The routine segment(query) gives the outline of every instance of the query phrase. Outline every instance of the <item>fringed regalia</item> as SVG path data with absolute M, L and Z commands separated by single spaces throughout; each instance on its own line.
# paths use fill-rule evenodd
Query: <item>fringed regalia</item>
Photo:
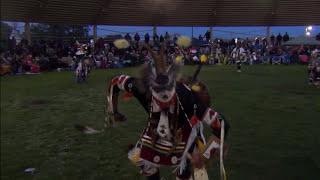
M 194 78 L 176 81 L 179 67 L 175 62 L 166 70 L 166 64 L 162 58 L 165 44 L 161 49 L 159 55 L 155 54 L 147 45 L 146 47 L 150 52 L 155 60 L 155 68 L 149 63 L 145 65 L 141 78 L 137 78 L 125 75 L 116 76 L 112 80 L 109 87 L 109 105 L 112 106 L 112 113 L 117 121 L 124 119 L 124 116 L 118 112 L 117 106 L 119 93 L 121 90 L 126 91 L 125 97 L 135 96 L 148 114 L 148 119 L 147 124 L 138 141 L 128 154 L 129 159 L 140 168 L 142 173 L 150 179 L 160 179 L 159 170 L 160 166 L 170 166 L 175 168 L 177 179 L 192 179 L 192 168 L 189 158 L 195 148 L 201 148 L 199 144 L 207 147 L 202 150 L 203 157 L 209 159 L 212 154 L 216 152 L 220 145 L 221 123 L 223 120 L 226 124 L 224 129 L 227 135 L 229 126 L 223 117 L 214 110 L 210 108 L 210 97 L 207 89 L 205 85 Z M 212 128 L 212 136 L 215 136 L 207 143 L 203 135 L 203 122 Z
M 87 83 L 87 79 L 90 72 L 90 66 L 85 61 L 85 60 L 80 59 L 77 65 L 77 67 L 75 72 L 76 78 L 76 82 L 78 83 L 83 82 Z

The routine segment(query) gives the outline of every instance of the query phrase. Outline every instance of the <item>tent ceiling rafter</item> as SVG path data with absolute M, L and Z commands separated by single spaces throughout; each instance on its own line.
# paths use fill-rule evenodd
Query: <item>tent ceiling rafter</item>
M 269 26 L 298 26 L 302 26 L 310 24 L 315 25 L 320 25 L 320 0 L 305 0 L 301 2 L 294 0 L 206 0 L 130 0 L 64 0 L 1 0 L 1 20 L 6 21 L 38 22 L 42 23 L 75 24 L 120 25 L 133 25 L 150 26 L 154 25 L 161 26 Z

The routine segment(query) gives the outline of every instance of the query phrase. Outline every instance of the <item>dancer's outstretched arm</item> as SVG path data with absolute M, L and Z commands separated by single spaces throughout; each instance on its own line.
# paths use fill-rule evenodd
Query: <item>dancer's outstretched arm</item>
M 137 98 L 140 103 L 145 109 L 148 113 L 149 109 L 149 106 L 147 98 L 147 94 L 148 94 L 144 85 L 140 79 L 126 75 L 121 75 L 119 76 L 115 76 L 111 81 L 109 84 L 109 92 L 112 92 L 112 104 L 114 117 L 116 121 L 122 121 L 126 120 L 124 115 L 123 115 L 119 112 L 118 107 L 119 97 L 120 91 L 124 91 L 127 93 L 123 96 L 133 96 Z

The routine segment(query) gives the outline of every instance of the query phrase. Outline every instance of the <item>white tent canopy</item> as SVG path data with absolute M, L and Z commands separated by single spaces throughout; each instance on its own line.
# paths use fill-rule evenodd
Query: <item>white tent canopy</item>
M 22 38 L 18 31 L 15 29 L 13 29 L 11 34 L 10 37 L 11 40 L 14 36 L 16 40 L 16 43 L 19 43 L 20 42 Z
M 292 39 L 282 44 L 283 45 L 291 46 L 298 45 L 320 45 L 320 41 L 316 40 L 316 37 L 304 36 L 305 35 L 301 36 L 300 36 Z

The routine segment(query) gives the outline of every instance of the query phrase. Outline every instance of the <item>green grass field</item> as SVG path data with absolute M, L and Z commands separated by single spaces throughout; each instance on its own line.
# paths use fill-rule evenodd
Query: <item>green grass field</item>
M 35 179 L 39 180 L 48 179 L 78 179 L 93 180 L 100 179 L 125 180 L 143 179 L 138 170 L 127 158 L 126 151 L 127 145 L 136 143 L 138 138 L 146 123 L 147 115 L 135 99 L 120 100 L 120 108 L 129 120 L 119 123 L 102 134 L 88 135 L 82 134 L 74 129 L 73 124 L 88 125 L 99 130 L 103 127 L 104 115 L 104 107 L 107 83 L 113 75 L 121 74 L 138 75 L 138 68 L 116 70 L 94 70 L 91 74 L 88 84 L 75 84 L 73 73 L 69 71 L 57 72 L 44 72 L 39 75 L 1 76 L 1 179 Z M 210 90 L 213 104 L 213 109 L 224 114 L 229 121 L 231 126 L 228 142 L 230 147 L 225 164 L 228 179 L 233 180 L 314 180 L 320 178 L 320 91 L 314 87 L 307 84 L 306 66 L 243 66 L 243 73 L 237 73 L 235 66 L 205 66 L 198 77 L 205 82 Z M 211 180 L 219 179 L 219 169 L 218 162 L 214 162 L 209 169 L 209 175 Z M 167 179 L 174 179 L 171 168 L 163 168 L 160 175 Z M 196 67 L 189 66 L 182 69 L 183 75 L 191 75 Z M 24 169 L 33 167 L 38 170 L 35 174 L 25 174 Z

